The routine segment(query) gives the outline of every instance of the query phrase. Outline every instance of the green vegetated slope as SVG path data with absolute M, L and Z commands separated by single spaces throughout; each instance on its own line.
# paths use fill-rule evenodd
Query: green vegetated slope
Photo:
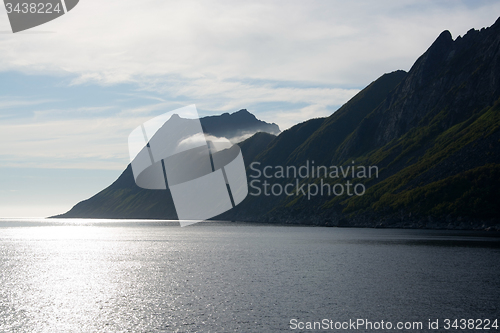
M 337 161 L 340 154 L 338 148 L 346 139 L 359 125 L 361 121 L 377 107 L 388 95 L 407 75 L 406 71 L 399 70 L 392 73 L 382 75 L 380 78 L 370 84 L 323 122 L 320 128 L 304 141 L 290 156 L 287 162 L 298 164 L 302 163 L 306 160 L 313 160 L 318 164 L 328 164 L 334 161 Z
M 330 165 L 338 153 L 336 148 L 349 137 L 350 133 L 355 130 L 364 117 L 374 111 L 391 91 L 407 76 L 405 71 L 398 71 L 386 74 L 370 84 L 329 117 L 312 119 L 294 126 L 282 132 L 278 137 L 269 143 L 268 148 L 250 160 L 256 162 L 262 168 L 266 166 L 292 166 L 299 167 L 309 161 L 313 161 L 318 165 L 322 164 Z M 255 196 L 249 195 L 242 204 L 231 211 L 224 214 L 217 218 L 224 219 L 261 221 L 268 221 L 270 215 L 276 216 L 270 219 L 280 221 L 289 215 L 278 208 L 285 205 L 289 208 L 300 198 L 295 197 L 289 198 L 285 196 L 267 196 L 263 195 Z M 309 212 L 308 208 L 301 204 L 293 208 L 294 213 L 306 222 L 311 219 L 313 212 Z M 252 176 L 256 173 L 247 166 L 251 163 L 246 163 L 249 183 L 253 180 Z M 272 179 L 272 183 L 286 184 L 291 179 Z M 307 202 L 307 206 L 320 204 L 324 198 L 316 198 L 313 202 Z M 265 181 L 264 176 L 258 180 Z M 249 160 L 245 154 L 245 161 Z
M 399 71 L 384 75 L 362 91 L 331 116 L 327 118 L 306 138 L 291 135 L 295 140 L 285 139 L 286 131 L 270 144 L 268 149 L 255 158 L 263 165 L 300 165 L 313 161 L 318 165 L 334 165 L 347 167 L 352 164 L 379 167 L 378 178 L 357 179 L 368 188 L 364 196 L 317 196 L 309 199 L 302 195 L 291 196 L 249 197 L 236 209 L 225 215 L 229 218 L 250 219 L 291 223 L 307 223 L 330 225 L 454 228 L 498 228 L 500 214 L 498 194 L 500 157 L 499 109 L 500 85 L 500 24 L 498 20 L 492 27 L 479 31 L 471 29 L 466 35 L 453 40 L 449 32 L 443 32 L 425 53 L 417 60 L 408 73 Z M 301 184 L 320 183 L 320 178 L 301 179 Z M 324 178 L 324 182 L 331 184 L 345 182 L 345 179 Z M 307 122 L 290 129 L 290 133 L 298 132 Z M 290 179 L 274 179 L 274 183 L 286 184 Z
M 364 196 L 351 198 L 342 202 L 345 207 L 342 212 L 349 214 L 364 213 L 369 212 L 375 216 L 395 215 L 393 219 L 409 220 L 417 218 L 427 217 L 448 218 L 447 223 L 462 224 L 461 218 L 468 218 L 469 221 L 498 219 L 500 215 L 500 166 L 498 158 L 499 154 L 500 100 L 494 106 L 460 123 L 453 126 L 443 133 L 432 131 L 433 124 L 408 133 L 390 148 L 399 147 L 403 152 L 390 162 L 408 158 L 411 164 L 368 189 Z M 385 154 L 383 147 L 371 155 L 367 160 L 376 160 Z M 429 146 L 418 159 L 411 153 L 423 145 Z M 330 201 L 327 206 L 340 199 L 336 198 Z

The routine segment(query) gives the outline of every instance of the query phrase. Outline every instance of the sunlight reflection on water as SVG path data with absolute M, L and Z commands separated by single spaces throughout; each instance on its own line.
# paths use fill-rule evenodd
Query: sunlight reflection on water
M 288 331 L 289 319 L 316 320 L 327 318 L 339 320 L 361 317 L 376 320 L 423 320 L 440 317 L 482 317 L 499 315 L 498 298 L 500 294 L 500 252 L 497 238 L 474 234 L 446 232 L 255 226 L 217 226 L 201 225 L 183 228 L 146 221 L 115 223 L 107 221 L 74 222 L 55 225 L 39 221 L 8 223 L 0 220 L 0 332 L 68 332 L 219 331 Z

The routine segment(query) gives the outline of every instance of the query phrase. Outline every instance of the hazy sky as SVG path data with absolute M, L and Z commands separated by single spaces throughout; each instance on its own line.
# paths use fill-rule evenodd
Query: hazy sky
M 384 73 L 400 69 L 407 70 L 443 30 L 450 30 L 454 38 L 465 33 L 471 28 L 479 29 L 493 24 L 500 13 L 500 1 L 318 1 L 246 1 L 80 0 L 79 4 L 69 13 L 51 22 L 24 32 L 12 34 L 5 9 L 0 9 L 0 174 L 0 216 L 44 216 L 61 213 L 106 187 L 115 180 L 128 163 L 127 137 L 130 131 L 147 119 L 185 105 L 196 104 L 201 115 L 218 114 L 246 108 L 260 119 L 279 124 L 282 130 L 310 118 L 328 116 L 361 89 Z

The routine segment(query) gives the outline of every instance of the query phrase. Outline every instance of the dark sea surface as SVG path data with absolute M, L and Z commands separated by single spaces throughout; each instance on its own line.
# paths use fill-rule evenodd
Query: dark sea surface
M 401 331 L 461 332 L 461 327 L 444 330 L 445 319 L 479 319 L 500 320 L 500 237 L 493 233 L 416 230 L 297 227 L 244 224 L 202 223 L 182 228 L 176 223 L 155 221 L 65 220 L 24 220 L 0 219 L 0 332 L 248 332 L 313 331 L 305 329 L 291 329 L 290 320 L 299 323 L 329 321 L 342 323 L 361 319 L 374 323 L 423 322 L 423 330 L 411 329 Z M 428 330 L 429 319 L 434 322 L 438 319 L 439 330 Z M 362 326 L 352 332 L 389 331 L 372 329 Z M 492 328 L 486 332 L 500 332 L 500 328 Z

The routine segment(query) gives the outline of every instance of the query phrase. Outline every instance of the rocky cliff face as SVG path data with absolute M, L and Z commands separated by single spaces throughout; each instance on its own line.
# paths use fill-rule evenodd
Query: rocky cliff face
M 351 155 L 357 151 L 364 141 L 371 143 L 363 147 L 365 151 L 388 144 L 392 140 L 400 137 L 416 127 L 428 125 L 432 122 L 438 121 L 442 130 L 467 119 L 472 115 L 493 104 L 500 94 L 499 88 L 500 58 L 500 21 L 498 21 L 493 26 L 480 31 L 472 29 L 464 36 L 453 40 L 449 31 L 444 31 L 421 57 L 414 64 L 406 77 L 394 92 L 390 94 L 374 113 L 370 115 L 354 134 L 353 142 L 346 148 L 343 156 Z M 435 119 L 438 114 L 443 111 L 447 112 L 445 116 Z
M 491 27 L 480 31 L 472 29 L 463 37 L 458 37 L 454 42 L 449 31 L 444 31 L 424 54 L 415 63 L 406 78 L 395 92 L 377 112 L 381 118 L 377 125 L 376 144 L 381 145 L 386 144 L 417 126 L 428 124 L 438 113 L 445 109 L 449 110 L 446 118 L 441 120 L 443 128 L 447 128 L 468 118 L 473 113 L 493 104 L 499 96 L 500 50 L 500 20 Z

